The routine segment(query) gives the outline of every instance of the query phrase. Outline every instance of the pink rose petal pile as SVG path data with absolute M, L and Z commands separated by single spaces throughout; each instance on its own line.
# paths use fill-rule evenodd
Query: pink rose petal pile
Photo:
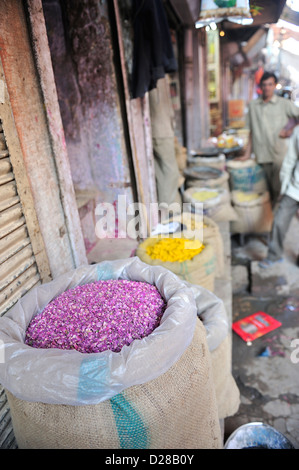
M 134 340 L 148 336 L 159 324 L 166 307 L 166 303 L 155 286 L 144 282 L 124 280 L 109 280 L 105 281 L 98 281 L 75 287 L 62 293 L 47 305 L 42 312 L 34 317 L 29 324 L 25 336 L 25 344 L 37 348 L 75 349 L 83 353 L 95 353 L 110 350 L 118 353 L 124 345 L 128 345 Z

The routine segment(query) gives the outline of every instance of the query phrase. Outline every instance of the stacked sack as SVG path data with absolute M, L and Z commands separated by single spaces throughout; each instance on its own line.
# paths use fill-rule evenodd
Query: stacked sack
M 225 327 L 225 322 L 228 325 L 226 314 L 221 318 L 217 303 L 220 300 L 212 293 L 214 289 L 214 281 L 217 276 L 216 271 L 220 277 L 224 268 L 223 248 L 223 244 L 217 223 L 205 216 L 203 217 L 203 239 L 205 248 L 202 248 L 200 253 L 188 260 L 174 261 L 163 261 L 159 259 L 153 259 L 150 255 L 151 250 L 159 241 L 163 240 L 163 236 L 156 238 L 150 238 L 141 243 L 137 249 L 136 254 L 143 261 L 151 265 L 159 265 L 173 272 L 193 289 L 198 311 L 203 320 L 205 308 L 202 297 L 197 295 L 198 286 L 210 292 L 211 298 L 214 298 L 214 315 L 210 312 L 206 328 L 211 356 L 211 364 L 216 396 L 219 419 L 223 419 L 233 414 L 237 411 L 239 404 L 239 392 L 231 374 L 231 342 L 229 334 L 223 334 Z M 170 219 L 171 222 L 177 221 L 183 224 L 187 221 L 180 214 Z M 194 230 L 195 228 L 192 218 L 191 223 L 186 230 Z M 168 258 L 173 257 L 173 246 Z M 214 344 L 212 336 L 218 339 Z M 169 241 L 168 236 L 165 240 Z
M 270 196 L 268 191 L 261 193 L 254 192 L 232 191 L 231 196 L 234 209 L 238 215 L 238 219 L 231 222 L 231 233 L 241 234 L 248 233 L 270 233 L 273 221 L 273 215 Z
M 217 168 L 209 166 L 192 166 L 184 169 L 184 175 L 186 179 L 186 188 L 195 187 L 200 187 L 219 188 L 229 190 L 229 174 L 225 170 L 221 170 Z
M 191 187 L 184 191 L 183 196 L 183 202 L 188 203 L 191 211 L 203 211 L 204 215 L 211 218 L 217 222 L 225 222 L 235 220 L 237 219 L 237 215 L 232 206 L 231 201 L 231 196 L 229 191 L 225 189 L 219 188 L 197 187 Z M 202 203 L 203 207 L 200 207 Z
M 229 175 L 229 183 L 231 191 L 236 190 L 247 192 L 251 192 L 262 193 L 267 191 L 267 186 L 264 172 L 263 168 L 259 165 L 253 160 L 249 159 L 244 161 L 232 160 L 227 162 L 226 168 Z
M 229 181 L 231 192 L 231 197 L 232 205 L 237 215 L 237 220 L 231 221 L 231 232 L 240 234 L 251 233 L 269 233 L 272 227 L 273 217 L 270 195 L 267 189 L 267 185 L 263 168 L 251 159 L 244 161 L 229 161 L 227 164 L 227 170 L 230 176 Z
M 161 266 L 177 275 L 180 279 L 185 280 L 193 284 L 199 285 L 207 289 L 213 293 L 214 287 L 216 268 L 216 262 L 215 253 L 212 245 L 208 244 L 204 244 L 199 240 L 191 240 L 183 237 L 179 234 L 166 235 L 162 235 L 147 238 L 139 244 L 136 251 L 136 255 L 144 262 L 152 266 Z
M 203 245 L 210 245 L 214 248 L 216 267 L 216 272 L 215 277 L 221 277 L 224 271 L 224 252 L 223 239 L 220 232 L 218 224 L 212 219 L 204 215 L 203 216 L 189 212 L 182 212 L 184 213 L 174 215 L 170 218 L 163 221 L 163 225 L 168 226 L 170 229 L 172 223 L 179 223 L 179 230 L 182 234 L 186 233 L 193 234 L 195 231 L 202 236 Z
M 215 168 L 219 170 L 224 171 L 226 168 L 226 159 L 224 154 L 222 153 L 218 155 L 214 156 L 199 156 L 195 151 L 191 151 L 191 156 L 187 161 L 188 167 L 205 166 Z

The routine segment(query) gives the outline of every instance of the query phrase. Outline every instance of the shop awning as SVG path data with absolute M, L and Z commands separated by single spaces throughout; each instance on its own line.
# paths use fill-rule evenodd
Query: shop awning
M 170 5 L 173 9 L 182 24 L 187 27 L 194 27 L 196 21 L 199 15 L 200 9 L 201 0 L 166 0 L 165 3 Z

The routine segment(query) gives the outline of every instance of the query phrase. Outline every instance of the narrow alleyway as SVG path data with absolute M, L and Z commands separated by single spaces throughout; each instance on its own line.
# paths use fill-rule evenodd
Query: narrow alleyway
M 230 378 L 230 365 L 241 395 L 240 407 L 236 414 L 224 419 L 231 412 L 219 413 L 208 423 L 221 423 L 224 443 L 240 425 L 257 421 L 269 424 L 286 436 L 295 448 L 299 449 L 299 344 L 299 325 L 299 265 L 295 262 L 299 254 L 299 217 L 293 220 L 285 242 L 285 262 L 268 269 L 259 269 L 258 262 L 266 256 L 266 235 L 231 236 L 235 214 L 225 214 L 234 206 L 232 176 L 233 160 L 249 147 L 250 101 L 262 93 L 261 72 L 273 71 L 277 76 L 276 92 L 282 102 L 293 101 L 299 106 L 298 84 L 299 0 L 248 1 L 246 8 L 231 8 L 227 3 L 240 7 L 243 1 L 215 3 L 210 12 L 200 0 L 113 1 L 11 0 L 0 4 L 0 317 L 36 286 L 42 285 L 86 264 L 93 265 L 102 261 L 130 258 L 135 255 L 138 241 L 128 238 L 102 239 L 98 217 L 113 210 L 114 218 L 106 218 L 110 236 L 133 236 L 120 221 L 126 209 L 142 204 L 139 216 L 151 213 L 152 204 L 162 201 L 167 205 L 185 196 L 202 173 L 207 187 L 220 190 L 210 201 L 218 232 L 219 251 L 209 250 L 211 263 L 193 263 L 199 269 L 208 265 L 205 276 L 213 280 L 212 292 L 224 303 L 229 323 L 258 311 L 266 312 L 281 322 L 280 327 L 248 344 L 232 331 L 226 344 L 227 355 L 220 353 L 215 362 L 223 372 L 219 357 L 224 357 Z M 23 383 L 23 378 L 4 357 L 5 348 L 0 334 L 0 449 L 17 449 L 12 423 L 13 403 L 10 410 L 4 389 L 17 377 L 16 383 Z M 261 172 L 258 163 L 270 161 L 273 157 L 267 154 L 267 133 L 263 133 L 263 156 L 259 158 L 254 136 L 252 149 L 256 155 L 246 168 L 250 177 L 241 177 L 252 191 L 259 193 L 252 176 Z M 41 413 L 40 427 L 49 447 L 62 446 L 56 431 L 60 426 L 55 422 L 55 444 L 49 444 L 45 414 Z M 237 390 L 232 379 L 227 387 L 221 382 L 219 388 L 226 405 Z M 177 442 L 184 446 L 184 431 L 178 434 L 178 420 L 173 413 L 173 406 L 168 399 Z M 205 410 L 211 411 L 211 406 L 204 406 L 200 395 L 211 398 L 213 394 L 196 385 L 195 392 Z M 182 398 L 183 423 L 191 429 L 186 400 Z M 191 414 L 200 429 L 191 436 L 201 436 L 206 427 L 195 416 L 192 406 Z M 85 437 L 78 427 L 79 418 L 66 427 Z M 271 222 L 268 210 L 257 222 Z M 224 209 L 217 207 L 222 195 L 227 199 Z M 183 380 L 190 399 L 191 380 Z M 167 170 L 159 177 L 159 160 Z M 172 397 L 180 397 L 176 381 Z M 158 411 L 166 431 L 171 428 Z M 186 280 L 188 266 L 180 265 Z M 167 341 L 162 352 L 164 357 L 171 341 Z M 196 277 L 194 282 L 203 286 L 202 277 Z M 161 431 L 151 434 L 160 437 L 168 434 Z M 294 109 L 285 118 L 298 116 Z M 30 428 L 26 419 L 22 433 Z M 99 447 L 106 446 L 99 436 Z M 49 378 L 48 362 L 44 370 Z M 193 373 L 197 380 L 205 376 Z M 43 443 L 30 445 L 39 449 Z

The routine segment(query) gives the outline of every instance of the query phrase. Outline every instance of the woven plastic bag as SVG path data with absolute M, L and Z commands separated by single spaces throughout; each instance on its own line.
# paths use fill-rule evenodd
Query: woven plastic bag
M 229 174 L 229 183 L 231 191 L 240 190 L 238 191 L 259 192 L 263 192 L 267 191 L 267 185 L 264 171 L 261 165 L 258 165 L 255 161 L 250 159 L 245 161 L 232 160 L 227 162 L 227 171 Z

